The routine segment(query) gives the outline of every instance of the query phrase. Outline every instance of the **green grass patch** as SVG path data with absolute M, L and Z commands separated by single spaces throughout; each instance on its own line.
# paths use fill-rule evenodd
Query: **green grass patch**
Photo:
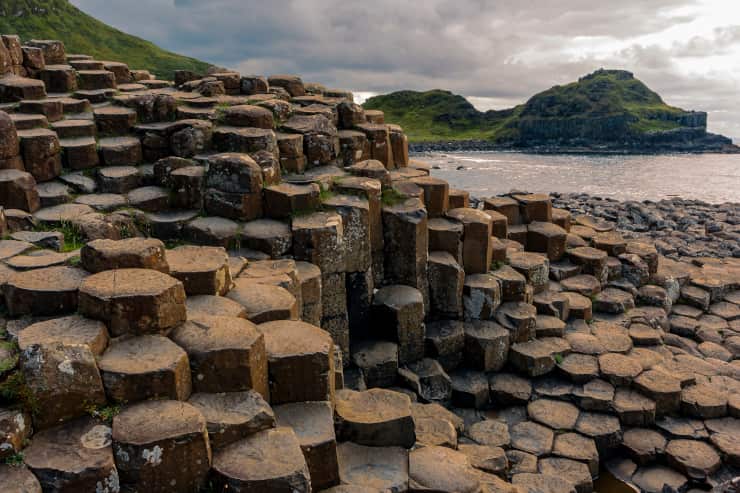
M 383 206 L 387 206 L 391 207 L 399 204 L 405 201 L 406 197 L 401 194 L 396 190 L 392 188 L 382 190 L 381 197 L 381 201 Z
M 59 225 L 39 224 L 35 229 L 36 231 L 45 232 L 61 232 L 64 236 L 64 244 L 61 252 L 66 253 L 81 249 L 86 243 L 84 235 L 78 226 L 68 221 L 61 221 Z
M 102 420 L 108 424 L 112 424 L 113 418 L 118 415 L 121 411 L 121 405 L 109 405 L 107 406 L 88 406 L 87 411 L 91 416 Z
M 23 452 L 18 452 L 5 458 L 4 463 L 9 466 L 18 467 L 22 466 L 24 463 L 24 456 Z
M 98 60 L 124 62 L 134 69 L 149 70 L 158 77 L 170 80 L 174 79 L 174 70 L 182 69 L 204 74 L 211 64 L 192 58 L 176 54 L 160 48 L 152 43 L 118 30 L 84 13 L 66 0 L 4 0 L 0 5 L 0 33 L 17 34 L 25 41 L 32 39 L 58 39 L 64 41 L 67 53 L 88 54 Z

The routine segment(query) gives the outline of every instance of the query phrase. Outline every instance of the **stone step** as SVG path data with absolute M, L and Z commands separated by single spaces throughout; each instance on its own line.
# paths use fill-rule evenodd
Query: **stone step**
M 100 158 L 98 152 L 98 145 L 94 137 L 90 136 L 82 136 L 78 137 L 73 137 L 61 138 L 59 142 L 62 153 L 62 163 L 64 168 L 75 170 L 87 169 L 94 168 L 100 164 Z M 63 133 L 84 133 L 88 131 L 85 127 L 78 127 L 79 130 L 75 129 L 67 131 L 63 131 Z
M 103 136 L 122 136 L 128 134 L 132 128 L 136 123 L 136 112 L 133 110 L 116 106 L 103 106 L 95 109 L 93 113 L 98 132 Z
M 41 114 L 11 113 L 10 116 L 17 130 L 28 130 L 38 128 L 49 128 L 49 123 L 45 115 Z
M 57 134 L 60 139 L 65 139 L 87 137 L 96 137 L 96 127 L 94 122 L 89 120 L 80 120 L 66 119 L 52 124 L 51 127 Z

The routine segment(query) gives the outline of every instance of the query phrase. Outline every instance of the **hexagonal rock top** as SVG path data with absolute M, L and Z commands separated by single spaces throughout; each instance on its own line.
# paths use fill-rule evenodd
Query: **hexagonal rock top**
M 87 278 L 80 287 L 79 300 L 80 313 L 90 318 L 104 321 L 108 326 L 113 336 L 128 334 L 140 334 L 165 332 L 186 320 L 185 291 L 181 282 L 166 274 L 148 269 L 121 269 L 101 272 Z
M 405 394 L 383 389 L 372 389 L 362 392 L 345 389 L 337 392 L 336 401 L 336 427 L 338 439 L 342 441 L 351 441 L 362 445 L 383 447 L 388 446 L 399 446 L 411 449 L 416 440 L 414 429 L 414 423 L 411 413 L 411 401 Z
M 78 315 L 72 315 L 64 317 L 55 318 L 30 325 L 19 332 L 18 337 L 19 349 L 24 350 L 35 344 L 53 344 L 58 343 L 70 345 L 79 344 L 87 345 L 95 356 L 101 356 L 108 344 L 108 332 L 106 327 L 102 322 L 88 319 Z
M 63 266 L 57 266 L 29 271 L 16 272 L 10 275 L 4 288 L 5 299 L 6 305 L 11 316 L 32 315 L 39 316 L 73 312 L 78 306 L 78 289 L 87 273 L 80 269 Z
M 144 238 L 131 238 L 122 240 L 115 240 L 103 239 L 91 241 L 82 248 L 80 254 L 82 266 L 91 273 L 95 273 L 107 270 L 136 268 L 143 269 L 152 269 L 165 273 L 169 273 L 169 267 L 165 258 L 165 250 L 164 245 L 160 240 Z
M 219 489 L 240 491 L 311 492 L 309 471 L 298 440 L 292 429 L 283 427 L 260 431 L 243 440 L 233 443 L 215 454 L 213 460 L 213 469 L 214 481 Z
M 186 292 L 189 296 L 196 295 L 225 295 L 231 287 L 231 276 L 228 264 L 229 257 L 224 248 L 220 247 L 192 246 L 183 246 L 167 251 L 166 258 L 170 268 L 170 274 L 182 282 Z

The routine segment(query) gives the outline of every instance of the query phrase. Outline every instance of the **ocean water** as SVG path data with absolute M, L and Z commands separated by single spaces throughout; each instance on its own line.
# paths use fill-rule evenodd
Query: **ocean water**
M 740 202 L 740 155 L 710 154 L 626 155 L 547 155 L 506 152 L 463 152 L 459 153 L 418 153 L 412 157 L 427 162 L 433 166 L 432 175 L 447 180 L 452 187 L 467 190 L 474 196 L 483 197 L 509 192 L 514 189 L 536 192 L 580 192 L 623 200 L 656 200 L 676 196 L 714 203 L 729 202 Z

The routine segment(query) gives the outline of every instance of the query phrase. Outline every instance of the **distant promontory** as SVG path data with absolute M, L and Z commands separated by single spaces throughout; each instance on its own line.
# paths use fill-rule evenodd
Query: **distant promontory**
M 403 126 L 416 150 L 476 150 L 497 149 L 528 150 L 540 152 L 740 152 L 729 138 L 707 132 L 707 112 L 688 111 L 666 104 L 661 97 L 628 71 L 600 69 L 570 84 L 554 87 L 533 96 L 524 104 L 505 110 L 480 112 L 463 97 L 444 90 L 434 90 L 425 92 L 401 91 L 373 97 L 365 102 L 365 108 L 384 111 L 387 119 Z

